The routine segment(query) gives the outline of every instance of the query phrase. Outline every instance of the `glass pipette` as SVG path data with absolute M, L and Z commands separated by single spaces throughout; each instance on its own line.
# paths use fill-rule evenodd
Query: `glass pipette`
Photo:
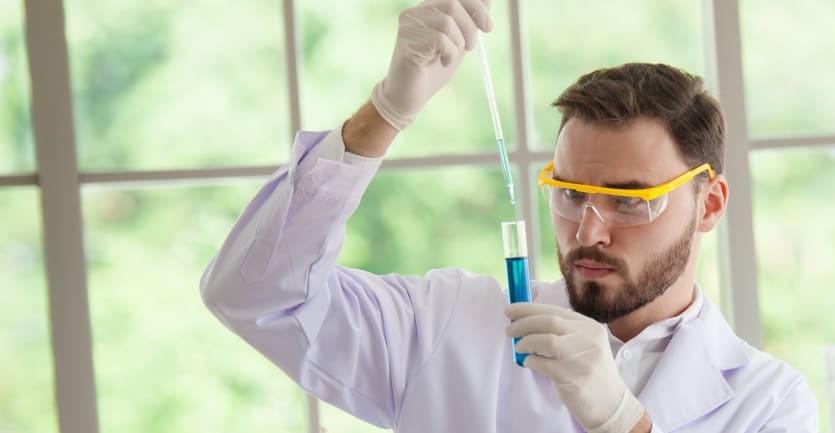
M 486 51 L 483 44 L 480 32 L 477 38 L 477 49 L 481 62 L 481 66 L 489 108 L 491 115 L 494 132 L 499 150 L 501 162 L 507 190 L 509 192 L 511 204 L 515 204 L 515 193 L 502 131 L 496 103 L 495 93 L 487 60 Z

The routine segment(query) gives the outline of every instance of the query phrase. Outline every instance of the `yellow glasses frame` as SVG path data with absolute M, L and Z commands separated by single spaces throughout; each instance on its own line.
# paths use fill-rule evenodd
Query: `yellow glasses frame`
M 626 189 L 602 187 L 589 185 L 566 182 L 553 179 L 551 173 L 555 162 L 551 161 L 542 169 L 538 178 L 538 184 L 540 187 L 545 185 L 574 190 L 580 192 L 605 194 L 628 197 L 636 197 L 648 201 L 652 200 L 670 192 L 688 181 L 697 175 L 706 170 L 710 179 L 714 178 L 713 170 L 708 162 L 686 172 L 666 183 L 648 188 L 640 189 Z

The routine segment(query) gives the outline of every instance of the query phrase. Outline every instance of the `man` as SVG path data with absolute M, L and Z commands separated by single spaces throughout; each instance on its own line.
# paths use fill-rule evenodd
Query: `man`
M 534 282 L 534 302 L 508 306 L 499 281 L 456 269 L 432 270 L 422 277 L 373 274 L 334 265 L 344 237 L 344 227 L 395 135 L 412 122 L 427 101 L 452 77 L 466 51 L 473 49 L 477 32 L 492 29 L 487 3 L 479 0 L 430 0 L 403 12 L 388 75 L 375 87 L 370 100 L 340 128 L 328 133 L 299 133 L 288 165 L 278 170 L 245 210 L 200 282 L 204 302 L 221 321 L 281 368 L 307 391 L 371 423 L 400 432 L 818 432 L 817 405 L 804 379 L 795 370 L 738 340 L 712 303 L 702 295 L 694 280 L 701 235 L 715 227 L 725 210 L 729 188 L 722 174 L 724 127 L 719 105 L 703 90 L 700 79 L 665 65 L 630 64 L 585 75 L 554 103 L 564 113 L 554 158 L 540 178 L 547 191 L 564 280 L 553 283 Z M 529 354 L 522 369 L 514 364 L 510 337 L 522 337 L 515 348 Z

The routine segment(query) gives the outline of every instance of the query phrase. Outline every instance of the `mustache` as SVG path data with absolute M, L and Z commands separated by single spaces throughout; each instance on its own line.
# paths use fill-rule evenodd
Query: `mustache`
M 569 252 L 564 259 L 564 262 L 572 265 L 579 260 L 591 260 L 613 268 L 618 273 L 623 273 L 626 269 L 626 263 L 621 259 L 607 255 L 597 248 L 591 247 L 579 247 Z

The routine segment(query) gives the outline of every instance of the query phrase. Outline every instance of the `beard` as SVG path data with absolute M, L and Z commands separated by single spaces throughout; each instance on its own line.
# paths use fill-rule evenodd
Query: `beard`
M 592 247 L 582 247 L 572 250 L 564 258 L 557 244 L 557 254 L 560 268 L 565 279 L 570 304 L 574 310 L 602 323 L 609 323 L 643 307 L 664 293 L 683 274 L 690 254 L 696 221 L 695 217 L 680 237 L 666 250 L 650 257 L 648 262 L 634 280 L 629 278 L 628 267 L 624 260 L 606 255 L 600 249 Z M 592 260 L 613 268 L 614 272 L 625 280 L 619 288 L 594 281 L 578 283 L 575 276 L 574 262 L 583 259 Z

